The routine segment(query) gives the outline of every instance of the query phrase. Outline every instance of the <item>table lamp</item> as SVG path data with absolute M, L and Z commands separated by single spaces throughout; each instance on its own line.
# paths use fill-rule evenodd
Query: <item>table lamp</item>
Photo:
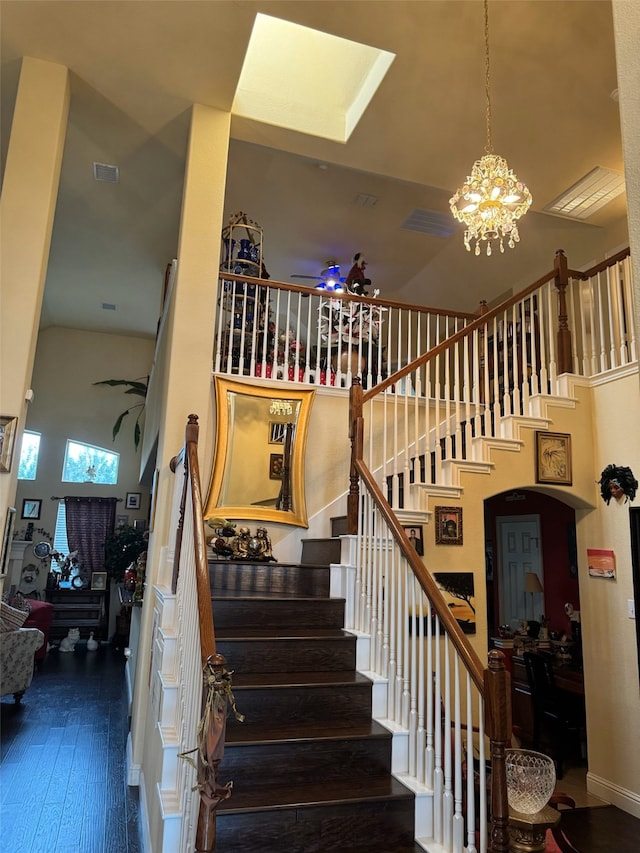
M 531 619 L 534 620 L 534 593 L 543 593 L 543 586 L 537 574 L 533 572 L 526 572 L 524 578 L 524 593 L 531 593 Z

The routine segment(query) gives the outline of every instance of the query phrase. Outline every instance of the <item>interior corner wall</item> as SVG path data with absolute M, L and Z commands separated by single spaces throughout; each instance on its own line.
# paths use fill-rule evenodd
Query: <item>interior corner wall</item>
M 68 70 L 60 65 L 27 57 L 23 59 L 12 125 L 0 202 L 0 409 L 2 415 L 18 417 L 14 456 L 17 460 L 26 409 L 25 394 L 30 387 L 59 181 L 70 99 Z M 0 516 L 4 521 L 6 510 L 13 500 L 16 486 L 16 463 L 8 475 L 0 477 Z

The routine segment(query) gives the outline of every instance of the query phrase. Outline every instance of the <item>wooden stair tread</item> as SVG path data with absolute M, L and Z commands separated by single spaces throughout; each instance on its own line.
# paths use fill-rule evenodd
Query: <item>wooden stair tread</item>
M 339 671 L 328 670 L 326 671 L 277 672 L 250 672 L 234 673 L 232 688 L 234 690 L 258 687 L 266 689 L 287 686 L 297 687 L 304 686 L 312 687 L 329 685 L 341 687 L 355 685 L 371 684 L 370 679 L 354 670 Z
M 288 742 L 293 743 L 305 741 L 315 741 L 319 740 L 324 742 L 352 740 L 367 738 L 391 738 L 391 733 L 381 725 L 373 720 L 360 723 L 345 719 L 343 727 L 339 727 L 335 724 L 328 728 L 325 721 L 292 724 L 288 722 L 284 723 L 275 723 L 271 726 L 262 723 L 258 736 L 255 727 L 238 725 L 227 729 L 226 746 L 241 745 L 258 745 Z
M 217 634 L 217 641 L 265 640 L 271 642 L 315 638 L 320 640 L 343 639 L 353 639 L 354 635 L 341 628 L 332 628 L 322 627 L 302 628 L 298 626 L 289 626 L 285 625 L 279 628 L 273 627 L 257 627 L 221 628 Z
M 272 601 L 303 602 L 310 602 L 317 603 L 323 600 L 320 596 L 304 595 L 297 593 L 259 591 L 229 590 L 215 587 L 211 589 L 213 603 L 217 600 L 222 600 L 227 601 L 232 600 L 237 602 L 246 601 L 253 603 L 263 601 L 268 602 Z M 326 600 L 332 602 L 345 602 L 344 598 L 332 598 Z
M 404 799 L 413 800 L 414 796 L 412 792 L 392 776 L 381 776 L 364 778 L 360 784 L 351 780 L 342 783 L 334 781 L 329 785 L 321 782 L 314 785 L 294 786 L 295 787 L 265 785 L 261 788 L 242 791 L 236 789 L 229 799 L 221 801 L 217 808 L 220 815 L 262 810 L 285 809 L 360 802 L 371 802 Z

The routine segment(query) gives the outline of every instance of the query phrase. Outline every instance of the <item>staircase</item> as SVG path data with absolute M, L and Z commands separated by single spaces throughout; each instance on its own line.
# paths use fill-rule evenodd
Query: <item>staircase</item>
M 218 806 L 217 849 L 229 853 L 317 853 L 321 851 L 383 853 L 415 853 L 424 849 L 414 842 L 414 794 L 391 775 L 391 733 L 372 719 L 372 681 L 355 671 L 356 637 L 344 630 L 344 600 L 329 597 L 329 565 L 298 565 L 210 562 L 210 577 L 218 647 L 233 672 L 233 689 L 238 708 L 246 722 L 228 719 L 225 754 L 220 766 L 220 782 L 234 781 L 233 796 Z M 320 540 L 310 540 L 309 554 L 321 549 Z

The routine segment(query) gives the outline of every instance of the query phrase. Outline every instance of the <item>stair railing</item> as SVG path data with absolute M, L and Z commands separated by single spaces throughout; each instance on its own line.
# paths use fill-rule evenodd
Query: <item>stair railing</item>
M 469 466 L 480 459 L 476 438 L 509 437 L 511 417 L 535 411 L 536 397 L 559 393 L 558 377 L 578 362 L 575 340 L 579 341 L 583 357 L 589 345 L 591 356 L 581 358 L 585 376 L 636 361 L 628 252 L 586 272 L 569 271 L 563 252 L 556 253 L 554 269 L 517 295 L 479 317 L 367 391 L 356 378 L 350 390 L 350 431 L 352 455 L 348 501 L 348 532 L 358 534 L 355 593 L 351 628 L 369 637 L 369 668 L 374 676 L 388 681 L 386 717 L 409 732 L 407 778 L 434 794 L 425 819 L 424 833 L 450 853 L 461 853 L 465 838 L 468 851 L 487 850 L 484 742 L 488 736 L 491 756 L 491 829 L 489 835 L 491 853 L 509 850 L 504 756 L 511 739 L 510 679 L 500 652 L 490 652 L 488 669 L 484 668 L 454 618 L 434 580 L 411 545 L 393 510 L 410 503 L 412 483 L 452 485 L 452 463 L 462 461 Z M 475 786 L 471 769 L 475 752 L 478 758 Z
M 587 376 L 636 363 L 638 355 L 634 333 L 632 291 L 628 253 L 621 253 L 593 270 L 582 272 L 569 270 L 563 252 L 557 252 L 553 269 L 522 291 L 489 311 L 485 305 L 479 316 L 393 374 L 363 392 L 362 401 L 368 412 L 367 461 L 393 508 L 423 510 L 420 485 L 457 486 L 457 462 L 469 468 L 482 463 L 484 450 L 480 439 L 515 438 L 513 417 L 538 414 L 542 398 L 563 393 L 558 376 L 573 371 Z
M 354 460 L 352 480 L 360 525 L 356 562 L 354 604 L 346 609 L 353 621 L 344 626 L 369 637 L 368 672 L 387 683 L 386 706 L 382 713 L 394 729 L 399 726 L 408 733 L 407 763 L 399 777 L 417 792 L 427 791 L 430 796 L 424 805 L 418 797 L 417 835 L 436 843 L 447 853 L 486 853 L 489 836 L 493 853 L 505 853 L 509 848 L 507 817 L 505 754 L 511 734 L 510 681 L 501 652 L 493 653 L 486 671 L 446 604 L 434 580 L 412 546 L 362 456 L 364 427 L 360 400 L 362 390 L 357 382 L 351 390 L 351 434 Z M 491 832 L 487 826 L 487 795 L 486 738 L 489 738 L 491 761 Z
M 231 785 L 220 785 L 217 778 L 218 766 L 223 754 L 228 703 L 233 704 L 230 673 L 225 669 L 226 659 L 217 653 L 204 528 L 203 506 L 197 449 L 199 427 L 196 415 L 189 415 L 185 433 L 185 444 L 182 452 L 171 460 L 171 469 L 175 474 L 184 473 L 178 505 L 172 589 L 176 595 L 180 627 L 178 671 L 180 675 L 182 712 L 180 716 L 183 728 L 179 742 L 184 745 L 182 772 L 185 778 L 182 785 L 184 818 L 181 833 L 181 850 L 195 849 L 196 853 L 211 853 L 215 848 L 215 826 L 216 808 L 220 800 L 231 796 Z M 189 796 L 193 783 L 189 787 L 185 782 L 191 765 L 196 768 L 196 788 L 199 793 L 196 826 L 193 819 L 195 804 Z M 201 714 L 197 717 L 198 700 L 200 700 Z M 197 753 L 195 762 L 190 757 L 191 753 Z M 194 611 L 198 613 L 198 619 L 193 618 Z
M 353 376 L 360 375 L 364 385 L 371 387 L 402 366 L 412 361 L 420 352 L 437 344 L 472 320 L 475 315 L 407 304 L 381 298 L 355 296 L 347 293 L 331 293 L 280 282 L 223 273 L 218 282 L 218 309 L 213 360 L 214 373 L 290 381 L 297 383 L 349 387 Z

